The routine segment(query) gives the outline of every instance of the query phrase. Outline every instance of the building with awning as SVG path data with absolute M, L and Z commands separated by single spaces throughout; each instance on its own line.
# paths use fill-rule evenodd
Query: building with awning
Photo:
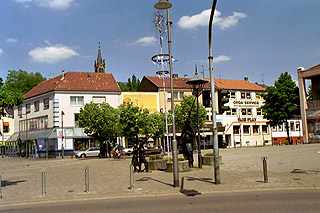
M 309 143 L 320 142 L 320 64 L 305 70 L 302 66 L 297 69 L 298 77 L 299 89 L 300 101 L 301 117 L 302 123 L 303 141 Z M 306 81 L 311 81 L 312 98 L 308 100 L 307 95 L 307 90 Z
M 14 107 L 15 128 L 14 133 L 7 142 L 15 142 L 20 141 L 22 147 L 29 153 L 33 151 L 36 155 L 61 155 L 62 149 L 65 155 L 73 154 L 74 151 L 91 147 L 97 145 L 90 135 L 85 134 L 82 128 L 79 128 L 78 121 L 80 110 L 87 103 L 93 102 L 98 104 L 103 103 L 107 103 L 116 108 L 121 102 L 121 91 L 112 74 L 108 73 L 72 72 L 68 72 L 41 83 L 24 95 L 25 100 L 22 105 Z

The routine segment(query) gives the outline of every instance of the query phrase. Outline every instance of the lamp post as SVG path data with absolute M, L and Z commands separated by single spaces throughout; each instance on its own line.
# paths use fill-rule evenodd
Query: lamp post
M 172 124 L 173 138 L 172 145 L 173 169 L 174 187 L 178 187 L 179 185 L 178 161 L 178 160 L 176 136 L 175 127 L 174 103 L 173 96 L 173 81 L 172 74 L 173 76 L 172 69 L 172 61 L 171 40 L 170 21 L 169 14 L 169 10 L 172 6 L 172 4 L 167 0 L 160 0 L 153 6 L 157 9 L 162 10 L 166 9 L 167 18 L 167 22 L 168 40 L 169 61 L 170 82 L 171 98 L 171 102 L 172 120 Z
M 62 145 L 62 160 L 64 157 L 64 146 L 63 139 L 64 141 L 63 128 L 63 116 L 65 115 L 64 111 L 61 111 L 62 123 L 61 121 L 62 127 L 62 143 L 61 141 Z
M 209 40 L 209 55 L 208 60 L 209 58 L 209 64 L 210 80 L 212 105 L 213 119 L 213 141 L 214 161 L 214 168 L 215 184 L 220 184 L 220 172 L 219 159 L 218 138 L 218 132 L 216 122 L 216 108 L 215 101 L 214 80 L 213 64 L 212 47 L 212 41 L 211 43 L 212 37 L 212 27 L 214 14 L 216 6 L 217 0 L 213 0 L 212 8 L 211 10 L 209 22 L 208 38 Z
M 204 79 L 199 76 L 197 71 L 197 67 L 195 65 L 195 73 L 194 77 L 190 80 L 185 83 L 188 84 L 191 86 L 193 95 L 196 96 L 197 102 L 197 130 L 198 134 L 197 138 L 198 146 L 198 167 L 201 168 L 202 168 L 202 157 L 201 153 L 200 136 L 200 131 L 199 112 L 199 101 L 198 99 L 199 97 L 202 93 L 204 85 L 209 82 L 208 80 Z

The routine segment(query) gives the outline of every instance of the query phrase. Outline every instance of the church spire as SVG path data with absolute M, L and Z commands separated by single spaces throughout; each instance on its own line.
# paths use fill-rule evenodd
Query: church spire
M 95 60 L 94 69 L 95 69 L 95 73 L 105 73 L 105 62 L 104 58 L 102 61 L 102 59 L 100 47 L 100 41 L 99 44 L 98 53 L 97 60 Z

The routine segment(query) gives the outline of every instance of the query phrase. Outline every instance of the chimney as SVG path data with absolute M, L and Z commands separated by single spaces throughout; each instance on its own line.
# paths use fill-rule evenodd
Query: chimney
M 173 74 L 174 79 L 175 78 L 178 78 L 178 74 Z
M 61 80 L 65 79 L 64 78 L 64 70 L 62 70 L 62 76 Z
M 248 81 L 248 77 L 246 75 L 244 78 L 245 81 Z

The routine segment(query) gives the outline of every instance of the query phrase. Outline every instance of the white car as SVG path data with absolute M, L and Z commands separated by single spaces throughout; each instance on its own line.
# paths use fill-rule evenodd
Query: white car
M 100 147 L 92 147 L 86 150 L 78 151 L 75 154 L 75 156 L 80 158 L 91 157 L 100 157 Z

